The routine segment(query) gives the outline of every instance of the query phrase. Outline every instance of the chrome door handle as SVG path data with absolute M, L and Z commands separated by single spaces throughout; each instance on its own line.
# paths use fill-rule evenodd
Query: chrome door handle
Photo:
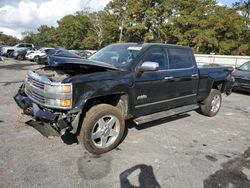
M 165 80 L 170 80 L 174 78 L 173 76 L 167 76 L 169 77 L 164 77 Z
M 198 74 L 192 74 L 192 77 L 198 77 Z

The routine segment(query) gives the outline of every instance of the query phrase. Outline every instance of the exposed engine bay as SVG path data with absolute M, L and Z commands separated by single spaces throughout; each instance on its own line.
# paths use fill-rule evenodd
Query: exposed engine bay
M 88 74 L 89 74 L 97 72 L 102 72 L 109 71 L 109 69 L 102 67 L 95 66 L 81 65 L 72 65 L 72 64 L 69 66 L 63 66 L 53 67 L 47 66 L 34 70 L 34 72 L 38 74 L 40 76 L 45 76 L 49 78 L 52 82 L 59 82 L 67 78 L 75 75 Z

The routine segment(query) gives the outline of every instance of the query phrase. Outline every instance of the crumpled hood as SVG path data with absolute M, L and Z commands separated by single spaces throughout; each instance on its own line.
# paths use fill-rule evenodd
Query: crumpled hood
M 235 71 L 233 73 L 234 77 L 239 78 L 246 79 L 250 80 L 250 72 L 246 71 L 242 71 L 242 70 L 235 69 Z
M 72 66 L 77 66 L 82 67 L 80 66 L 95 67 L 100 67 L 113 70 L 119 70 L 116 67 L 106 63 L 102 62 L 85 59 L 77 58 L 66 57 L 51 55 L 49 55 L 48 58 L 48 66 L 53 67 Z

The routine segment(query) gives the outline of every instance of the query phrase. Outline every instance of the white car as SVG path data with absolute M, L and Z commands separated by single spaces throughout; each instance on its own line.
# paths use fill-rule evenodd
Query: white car
M 18 44 L 14 46 L 5 46 L 1 48 L 1 55 L 9 57 L 11 56 L 11 53 L 20 48 L 26 48 L 33 49 L 34 47 L 34 45 L 30 43 L 21 43 L 19 44 Z
M 46 55 L 49 50 L 54 49 L 52 48 L 42 48 L 36 51 L 32 51 L 27 53 L 25 57 L 27 59 L 31 61 L 33 61 L 37 62 L 39 58 L 40 57 Z

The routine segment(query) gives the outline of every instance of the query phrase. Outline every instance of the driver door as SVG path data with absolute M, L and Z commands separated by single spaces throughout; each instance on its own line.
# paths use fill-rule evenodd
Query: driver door
M 152 113 L 153 112 L 160 111 L 164 109 L 164 107 L 160 101 L 164 100 L 166 98 L 165 81 L 165 77 L 167 69 L 167 59 L 166 52 L 164 48 L 165 47 L 157 46 L 152 46 L 146 51 L 144 53 L 140 59 L 139 62 L 140 60 L 139 66 L 144 62 L 157 62 L 159 65 L 159 69 L 154 71 L 152 71 L 138 72 L 135 77 L 135 114 L 138 116 Z

